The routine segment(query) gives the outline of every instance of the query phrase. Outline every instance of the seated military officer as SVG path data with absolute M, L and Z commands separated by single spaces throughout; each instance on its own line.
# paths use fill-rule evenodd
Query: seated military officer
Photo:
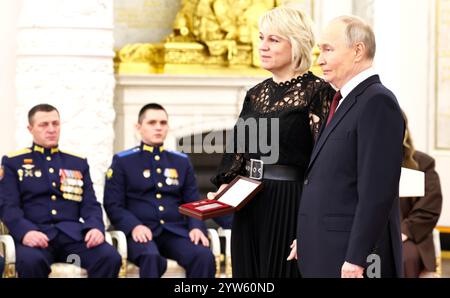
M 214 258 L 209 247 L 209 241 L 205 235 L 206 227 L 202 221 L 182 216 L 178 210 L 179 205 L 183 203 L 198 200 L 199 196 L 193 169 L 187 156 L 181 153 L 164 149 L 163 144 L 168 131 L 168 116 L 164 108 L 157 104 L 147 104 L 140 111 L 136 127 L 142 138 L 142 143 L 138 146 L 115 155 L 110 168 L 107 173 L 104 196 L 104 205 L 107 213 L 114 227 L 122 231 L 127 235 L 128 243 L 128 259 L 140 267 L 140 277 L 159 277 L 165 272 L 167 264 L 166 258 L 175 259 L 186 271 L 187 277 L 214 277 L 215 271 Z
M 4 269 L 5 261 L 4 263 L 4 259 L 0 254 L 0 278 L 2 277 Z M 4 172 L 3 167 L 0 167 L 0 181 L 2 180 L 4 176 Z M 1 216 L 2 204 L 2 199 L 0 196 L 0 214 Z
M 0 278 L 2 277 L 4 269 L 4 260 L 2 256 L 0 256 Z
M 28 129 L 33 137 L 32 147 L 3 157 L 2 164 L 4 176 L 0 184 L 0 196 L 4 202 L 2 219 L 16 243 L 16 267 L 19 277 L 47 277 L 51 271 L 50 265 L 54 262 L 66 262 L 68 255 L 78 255 L 81 267 L 86 269 L 89 277 L 117 277 L 122 260 L 116 250 L 104 241 L 104 227 L 101 207 L 96 199 L 91 180 L 87 160 L 62 151 L 58 147 L 60 132 L 60 116 L 55 107 L 43 103 L 32 108 L 28 115 Z

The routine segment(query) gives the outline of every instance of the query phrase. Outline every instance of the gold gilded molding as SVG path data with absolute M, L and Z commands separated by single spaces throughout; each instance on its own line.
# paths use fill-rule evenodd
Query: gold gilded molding
M 146 43 L 129 44 L 116 51 L 115 61 L 115 72 L 121 74 L 192 74 L 269 76 L 269 72 L 260 68 L 258 49 L 259 37 L 258 20 L 261 14 L 277 5 L 285 3 L 303 8 L 308 7 L 311 9 L 305 9 L 309 14 L 313 13 L 313 0 L 284 1 L 258 0 L 181 0 L 181 7 L 174 20 L 172 33 L 161 42 L 156 44 Z M 312 71 L 321 74 L 316 64 Z M 315 59 L 319 53 L 315 49 Z

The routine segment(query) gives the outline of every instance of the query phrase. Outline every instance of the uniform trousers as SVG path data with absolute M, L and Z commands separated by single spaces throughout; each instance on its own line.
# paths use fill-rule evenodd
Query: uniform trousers
M 87 269 L 88 277 L 95 278 L 110 278 L 117 277 L 121 266 L 121 258 L 116 249 L 105 242 L 93 248 L 87 248 L 85 241 L 78 241 L 74 240 L 60 231 L 49 243 L 48 248 L 34 248 L 22 245 L 21 243 L 16 242 L 16 267 L 19 277 L 28 278 L 47 278 L 51 271 L 51 264 L 55 262 L 64 262 L 73 263 L 79 260 L 81 268 Z
M 215 260 L 210 248 L 205 247 L 201 244 L 196 245 L 187 238 L 177 235 L 167 231 L 163 231 L 160 235 L 153 237 L 153 240 L 146 243 L 140 243 L 136 242 L 130 237 L 127 238 L 128 250 L 128 256 L 129 260 L 138 266 L 140 270 L 140 277 L 145 278 L 157 278 L 162 276 L 166 270 L 167 266 L 167 262 L 166 258 L 173 259 L 186 270 L 186 277 L 191 278 L 212 278 L 215 274 Z

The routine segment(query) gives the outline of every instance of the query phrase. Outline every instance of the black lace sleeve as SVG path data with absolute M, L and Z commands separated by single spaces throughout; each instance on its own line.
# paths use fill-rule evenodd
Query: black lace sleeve
M 322 124 L 326 121 L 332 99 L 336 91 L 332 87 L 332 86 L 325 82 L 320 83 L 317 90 L 312 99 L 311 103 L 309 107 L 309 115 L 311 131 L 315 142 L 317 141 Z
M 233 135 L 234 141 L 234 148 L 233 153 L 224 153 L 220 164 L 217 171 L 217 175 L 211 178 L 211 182 L 217 187 L 220 187 L 220 185 L 229 183 L 238 175 L 244 175 L 245 168 L 244 159 L 244 153 L 238 153 L 237 146 L 238 142 L 237 137 L 237 129 L 236 124 L 233 129 L 234 131 Z M 239 115 L 239 118 L 248 112 L 250 103 L 249 93 L 247 93 L 243 105 L 242 109 Z

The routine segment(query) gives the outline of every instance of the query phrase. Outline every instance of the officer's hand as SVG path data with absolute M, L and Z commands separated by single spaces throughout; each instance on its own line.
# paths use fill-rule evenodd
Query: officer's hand
M 297 259 L 297 241 L 295 238 L 292 243 L 290 247 L 291 249 L 291 251 L 287 259 L 289 261 L 295 259 Z
M 94 228 L 94 229 L 89 230 L 85 237 L 85 240 L 87 248 L 92 248 L 97 246 L 103 243 L 105 238 L 104 239 L 104 234 L 99 230 Z
M 132 237 L 135 242 L 142 243 L 147 243 L 148 241 L 152 241 L 152 232 L 147 226 L 143 225 L 137 225 L 132 231 Z
M 23 238 L 22 243 L 24 245 L 29 247 L 38 248 L 47 248 L 49 240 L 46 234 L 43 233 L 38 231 L 28 231 Z
M 209 241 L 208 239 L 200 229 L 196 228 L 194 228 L 189 232 L 189 236 L 192 242 L 197 245 L 199 242 L 199 241 L 201 242 L 203 246 L 208 247 L 209 245 Z
M 222 190 L 229 184 L 222 184 L 219 188 L 217 192 L 208 192 L 207 195 L 207 199 L 213 200 L 218 194 L 222 192 Z

